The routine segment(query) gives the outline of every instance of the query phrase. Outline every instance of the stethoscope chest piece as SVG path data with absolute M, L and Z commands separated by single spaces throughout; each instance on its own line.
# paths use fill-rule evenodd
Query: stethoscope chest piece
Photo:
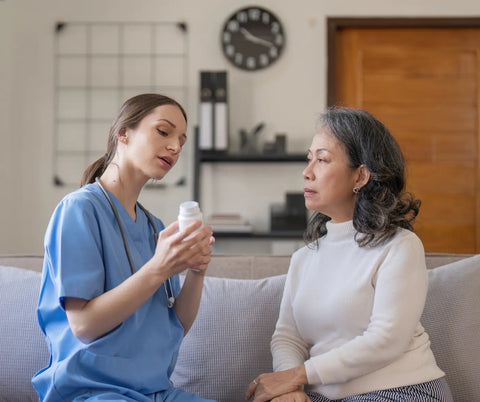
M 168 307 L 171 308 L 174 306 L 175 301 L 175 297 L 172 296 L 168 298 Z

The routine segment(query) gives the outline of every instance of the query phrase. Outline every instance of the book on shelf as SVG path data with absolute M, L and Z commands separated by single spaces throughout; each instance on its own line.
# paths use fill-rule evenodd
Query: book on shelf
M 214 234 L 217 233 L 249 233 L 253 232 L 253 226 L 251 225 L 212 225 L 212 230 Z
M 213 232 L 230 232 L 245 233 L 249 233 L 253 231 L 253 226 L 245 219 L 238 214 L 213 214 L 206 219 L 205 224 L 212 226 Z

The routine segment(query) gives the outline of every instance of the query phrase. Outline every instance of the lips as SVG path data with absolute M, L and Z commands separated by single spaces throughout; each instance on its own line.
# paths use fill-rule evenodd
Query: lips
M 312 190 L 313 189 L 307 188 L 305 186 L 304 191 L 304 195 L 305 197 L 312 196 L 316 194 L 316 191 Z
M 164 157 L 159 157 L 159 159 L 165 163 L 168 167 L 172 167 L 174 162 L 172 158 L 167 156 L 162 156 Z

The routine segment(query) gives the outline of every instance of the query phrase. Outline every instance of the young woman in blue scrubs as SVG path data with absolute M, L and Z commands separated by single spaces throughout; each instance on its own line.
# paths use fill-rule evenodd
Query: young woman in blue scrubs
M 174 368 L 182 338 L 194 322 L 201 296 L 204 275 L 210 260 L 212 238 L 211 227 L 201 228 L 201 222 L 195 222 L 179 233 L 177 221 L 165 228 L 161 221 L 147 212 L 137 201 L 142 188 L 149 179 L 161 180 L 176 163 L 186 139 L 186 115 L 182 107 L 172 99 L 158 94 L 142 94 L 125 101 L 111 129 L 106 154 L 87 168 L 82 179 L 82 187 L 66 196 L 55 209 L 45 234 L 45 256 L 38 310 L 39 324 L 45 335 L 51 354 L 49 365 L 35 375 L 32 381 L 41 401 L 207 401 L 174 387 L 169 378 Z M 181 288 L 178 273 L 188 268 L 184 284 Z

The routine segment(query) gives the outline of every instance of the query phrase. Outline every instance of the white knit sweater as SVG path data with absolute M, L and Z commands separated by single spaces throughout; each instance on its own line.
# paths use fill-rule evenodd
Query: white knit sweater
M 288 273 L 278 321 L 271 343 L 274 370 L 279 371 L 305 364 L 310 389 L 333 400 L 376 390 L 420 383 L 443 377 L 444 373 L 438 367 L 430 347 L 429 337 L 419 321 L 424 307 L 428 285 L 424 251 L 421 241 L 415 234 L 407 230 L 399 229 L 394 237 L 385 244 L 375 247 L 359 247 L 354 239 L 355 231 L 351 221 L 337 224 L 327 222 L 327 235 L 319 240 L 319 249 L 304 247 L 293 254 Z

